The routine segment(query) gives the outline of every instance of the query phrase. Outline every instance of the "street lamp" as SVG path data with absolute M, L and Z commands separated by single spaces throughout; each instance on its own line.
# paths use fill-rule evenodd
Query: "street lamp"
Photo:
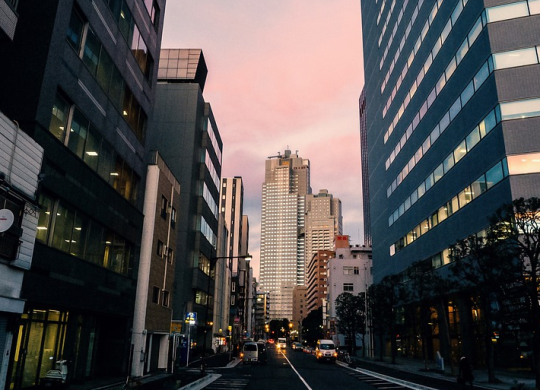
M 209 270 L 207 276 L 207 289 L 206 293 L 207 295 L 206 299 L 205 312 L 205 317 L 203 345 L 203 349 L 201 359 L 201 371 L 205 371 L 205 363 L 207 340 L 207 333 L 209 325 L 214 323 L 208 319 L 209 311 L 210 298 L 210 294 L 211 276 L 212 270 L 215 266 L 218 260 L 225 259 L 243 259 L 246 261 L 250 261 L 253 257 L 250 255 L 244 255 L 242 256 L 232 256 L 214 257 L 209 259 L 210 265 Z

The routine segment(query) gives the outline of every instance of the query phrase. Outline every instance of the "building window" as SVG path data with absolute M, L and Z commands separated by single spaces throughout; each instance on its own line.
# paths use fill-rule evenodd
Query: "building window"
M 166 219 L 167 217 L 167 212 L 168 200 L 162 194 L 161 205 L 160 214 L 163 219 Z
M 174 229 L 175 229 L 176 221 L 177 217 L 176 210 L 174 207 L 171 207 L 171 228 Z
M 231 305 L 231 306 L 235 306 L 235 300 L 236 296 L 235 295 L 231 295 L 231 301 L 230 299 Z
M 152 303 L 159 304 L 160 292 L 160 288 L 155 286 L 153 286 L 152 291 Z
M 24 203 L 19 201 L 15 203 L 15 199 L 8 199 L 7 194 L 5 196 L 0 193 L 0 210 L 10 210 L 1 212 L 0 219 L 4 219 L 9 218 L 10 220 L 11 213 L 13 217 L 13 221 L 8 229 L 0 233 L 0 256 L 12 260 L 16 258 L 18 253 L 18 249 L 21 242 L 20 239 L 22 232 L 21 227 L 24 210 Z
M 164 251 L 164 243 L 160 240 L 158 240 L 157 247 L 157 249 L 156 254 L 161 258 L 163 257 Z
M 232 282 L 231 287 L 231 291 L 234 292 L 236 291 L 236 282 Z
M 353 284 L 351 283 L 344 283 L 343 286 L 343 291 L 346 292 L 353 292 L 354 290 Z
M 167 261 L 170 264 L 174 263 L 173 262 L 174 254 L 173 249 L 169 248 L 168 247 L 167 253 L 167 257 L 166 255 Z
M 169 303 L 170 296 L 169 292 L 165 290 L 163 290 L 162 305 L 165 307 L 169 307 Z

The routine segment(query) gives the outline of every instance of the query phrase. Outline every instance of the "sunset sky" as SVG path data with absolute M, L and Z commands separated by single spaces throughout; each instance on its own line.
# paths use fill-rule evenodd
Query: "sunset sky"
M 250 218 L 250 236 L 249 251 L 253 258 L 254 274 L 258 279 L 261 208 L 261 191 L 264 178 L 264 166 L 266 158 L 283 152 L 286 147 L 311 161 L 311 183 L 314 194 L 323 188 L 342 200 L 344 233 L 350 236 L 352 244 L 363 244 L 358 100 L 363 84 L 360 0 L 169 0 L 166 6 L 162 48 L 202 48 L 208 68 L 208 75 L 203 96 L 210 103 L 224 144 L 222 177 L 243 176 L 245 193 L 244 212 Z

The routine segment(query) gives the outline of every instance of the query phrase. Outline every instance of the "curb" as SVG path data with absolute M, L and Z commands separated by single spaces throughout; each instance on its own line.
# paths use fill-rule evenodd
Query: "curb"
M 201 378 L 195 381 L 177 389 L 178 390 L 198 390 L 202 389 L 206 386 L 220 378 L 223 375 L 219 374 L 209 374 L 202 378 Z

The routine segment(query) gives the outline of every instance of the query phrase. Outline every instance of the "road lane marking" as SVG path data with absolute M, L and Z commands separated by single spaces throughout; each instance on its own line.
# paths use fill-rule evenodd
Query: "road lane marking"
M 308 390 L 313 390 L 299 373 L 292 364 L 284 353 L 280 351 L 280 352 L 287 361 L 293 370 L 304 384 Z

